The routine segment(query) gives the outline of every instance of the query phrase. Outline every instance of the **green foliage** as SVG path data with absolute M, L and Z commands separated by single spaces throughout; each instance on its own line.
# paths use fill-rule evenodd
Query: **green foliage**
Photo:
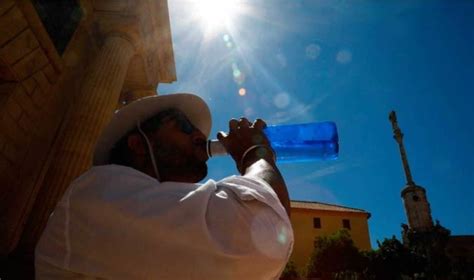
M 286 265 L 284 270 L 281 276 L 280 275 L 280 280 L 296 280 L 300 278 L 300 276 L 297 269 L 295 264 L 293 261 L 289 261 Z
M 438 278 L 445 279 L 450 275 L 451 268 L 449 259 L 446 253 L 446 247 L 449 240 L 450 234 L 449 230 L 440 225 L 439 221 L 436 221 L 436 223 L 431 230 L 428 231 L 418 232 L 403 225 L 403 229 L 402 233 L 405 244 L 412 252 L 416 256 L 424 261 L 424 265 L 420 271 L 421 275 L 427 279 L 434 279 Z
M 358 279 L 353 277 L 360 274 L 365 266 L 365 259 L 363 256 L 355 246 L 347 230 L 341 230 L 332 235 L 320 237 L 316 238 L 315 243 L 314 250 L 307 268 L 307 272 L 306 277 L 310 278 L 333 279 Z
M 394 237 L 378 242 L 378 249 L 364 252 L 359 251 L 355 246 L 348 231 L 342 230 L 332 235 L 316 238 L 312 255 L 307 267 L 306 278 L 316 278 L 324 280 L 341 279 L 347 280 L 368 279 L 400 280 L 405 279 L 470 279 L 469 270 L 465 263 L 460 262 L 456 263 L 449 259 L 446 253 L 446 248 L 450 235 L 450 231 L 441 226 L 438 221 L 432 229 L 421 232 L 413 231 L 403 224 L 403 243 Z
M 365 274 L 368 279 L 385 279 L 390 280 L 403 279 L 410 275 L 412 276 L 418 273 L 423 264 L 423 260 L 414 254 L 397 239 L 394 236 L 389 239 L 385 239 L 381 242 L 377 241 L 379 249 L 370 251 L 364 253 L 367 259 L 367 267 L 365 271 Z

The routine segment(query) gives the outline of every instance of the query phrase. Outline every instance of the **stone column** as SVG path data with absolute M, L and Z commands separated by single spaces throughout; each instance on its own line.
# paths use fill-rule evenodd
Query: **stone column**
M 135 48 L 131 41 L 123 34 L 111 34 L 106 39 L 95 61 L 90 65 L 84 78 L 80 93 L 76 98 L 69 115 L 55 144 L 56 155 L 46 175 L 41 189 L 38 195 L 19 245 L 19 249 L 29 251 L 34 247 L 42 232 L 49 216 L 71 182 L 90 167 L 92 159 L 92 155 L 95 144 L 103 128 L 109 121 L 117 105 L 130 61 L 135 52 Z

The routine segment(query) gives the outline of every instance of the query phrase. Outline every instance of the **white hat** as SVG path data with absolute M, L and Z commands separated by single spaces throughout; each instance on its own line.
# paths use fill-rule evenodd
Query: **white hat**
M 93 165 L 102 165 L 108 163 L 110 152 L 114 145 L 127 133 L 136 127 L 138 122 L 142 122 L 162 111 L 167 109 L 174 108 L 183 112 L 193 125 L 197 128 L 208 138 L 212 123 L 210 111 L 206 103 L 199 96 L 189 93 L 175 93 L 175 94 L 151 96 L 146 97 L 136 100 L 116 111 L 110 122 L 104 129 L 96 145 L 93 157 Z

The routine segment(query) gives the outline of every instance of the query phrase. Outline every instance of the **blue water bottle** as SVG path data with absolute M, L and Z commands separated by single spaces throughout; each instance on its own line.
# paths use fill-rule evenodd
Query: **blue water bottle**
M 263 130 L 269 140 L 272 147 L 276 154 L 277 161 L 281 163 L 294 162 L 301 162 L 319 160 L 329 160 L 337 158 L 339 149 L 337 128 L 334 122 L 315 122 L 289 125 L 274 125 L 268 126 Z M 227 154 L 226 150 L 218 140 L 210 140 L 208 147 L 208 156 L 213 156 Z

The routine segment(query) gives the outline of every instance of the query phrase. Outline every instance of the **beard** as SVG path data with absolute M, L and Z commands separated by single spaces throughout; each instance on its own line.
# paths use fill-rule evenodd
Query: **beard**
M 181 149 L 173 146 L 160 146 L 154 148 L 154 154 L 158 170 L 163 181 L 174 180 L 174 181 L 191 182 L 195 183 L 200 181 L 206 177 L 208 170 L 206 162 L 198 159 L 194 153 L 187 153 Z

